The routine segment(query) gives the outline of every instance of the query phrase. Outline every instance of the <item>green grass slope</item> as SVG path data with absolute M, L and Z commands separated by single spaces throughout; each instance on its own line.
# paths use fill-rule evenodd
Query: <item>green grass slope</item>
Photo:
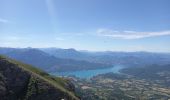
M 29 97 L 34 97 L 34 94 L 36 97 L 37 91 L 34 89 L 38 86 L 35 85 L 36 81 L 38 85 L 38 81 L 41 87 L 43 85 L 45 86 L 49 86 L 51 88 L 52 86 L 52 90 L 57 91 L 59 95 L 56 96 L 60 96 L 60 94 L 62 94 L 60 99 L 60 97 L 56 97 L 56 100 L 62 99 L 63 98 L 65 100 L 79 100 L 74 93 L 74 91 L 70 89 L 69 83 L 70 84 L 68 80 L 58 77 L 55 77 L 50 75 L 45 72 L 30 65 L 22 63 L 18 61 L 2 56 L 0 56 L 0 60 L 2 60 L 8 62 L 10 64 L 16 65 L 14 66 L 17 67 L 23 71 L 20 72 L 25 72 L 30 75 L 29 82 L 27 84 L 26 90 L 24 91 L 26 91 L 24 95 L 25 96 L 21 98 L 25 100 L 30 99 Z M 39 88 L 39 90 L 38 94 L 40 95 L 49 95 L 47 94 L 43 94 L 43 91 L 47 91 L 44 89 Z M 50 100 L 53 100 L 51 99 L 50 98 L 49 96 L 49 99 Z M 51 94 L 52 93 L 48 94 L 51 95 Z M 46 89 L 48 89 L 47 87 Z M 42 91 L 42 94 L 41 93 Z

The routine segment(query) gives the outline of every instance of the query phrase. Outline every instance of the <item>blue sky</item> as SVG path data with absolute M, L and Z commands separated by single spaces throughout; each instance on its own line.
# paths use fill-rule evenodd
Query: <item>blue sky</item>
M 47 47 L 70 48 L 74 48 L 80 50 L 103 51 L 109 50 L 114 51 L 142 51 L 165 52 L 170 52 L 170 0 L 0 0 L 0 47 Z

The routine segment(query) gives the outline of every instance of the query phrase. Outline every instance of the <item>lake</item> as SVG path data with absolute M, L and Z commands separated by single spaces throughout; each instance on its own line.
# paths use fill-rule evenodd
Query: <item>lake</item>
M 97 75 L 99 74 L 103 74 L 111 72 L 115 73 L 119 73 L 119 69 L 120 71 L 123 67 L 124 69 L 124 67 L 120 65 L 115 65 L 117 66 L 114 66 L 110 68 L 101 69 L 91 70 L 86 70 L 78 71 L 64 72 L 59 72 L 51 73 L 52 75 L 67 76 L 75 76 L 81 78 L 87 78 L 87 79 Z

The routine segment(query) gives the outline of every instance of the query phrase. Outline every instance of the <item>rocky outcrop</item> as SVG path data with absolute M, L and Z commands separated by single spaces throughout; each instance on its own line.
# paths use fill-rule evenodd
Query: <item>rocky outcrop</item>
M 15 63 L 13 63 L 6 59 L 2 57 L 0 57 L 0 100 L 62 100 L 60 99 L 69 100 L 74 100 L 78 99 L 74 94 L 72 91 L 74 91 L 74 86 L 71 85 L 73 84 L 67 83 L 65 82 L 64 88 L 62 85 L 60 85 L 54 81 L 48 80 L 48 78 L 44 78 L 44 77 L 34 72 L 28 70 L 21 67 L 22 65 Z

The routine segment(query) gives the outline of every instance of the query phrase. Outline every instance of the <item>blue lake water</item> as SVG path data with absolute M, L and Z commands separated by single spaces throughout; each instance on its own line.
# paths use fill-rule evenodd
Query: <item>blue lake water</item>
M 119 69 L 120 71 L 123 67 L 124 69 L 124 67 L 120 65 L 115 65 L 117 66 L 114 66 L 110 68 L 101 69 L 91 70 L 87 70 L 77 71 L 65 72 L 61 72 L 51 73 L 52 75 L 67 76 L 75 76 L 81 78 L 90 78 L 99 74 L 103 74 L 111 72 L 115 73 L 119 73 Z

